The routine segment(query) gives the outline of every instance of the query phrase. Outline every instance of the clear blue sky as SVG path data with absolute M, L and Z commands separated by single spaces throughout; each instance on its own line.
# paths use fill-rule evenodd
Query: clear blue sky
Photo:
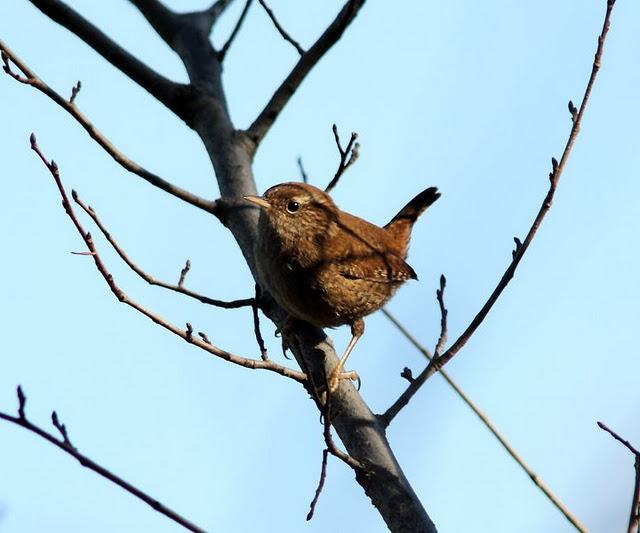
M 35 131 L 44 152 L 58 162 L 65 182 L 90 203 L 138 263 L 156 276 L 175 281 L 186 257 L 194 263 L 187 285 L 221 299 L 251 296 L 253 282 L 232 237 L 216 220 L 160 192 L 116 166 L 68 115 L 39 93 L 4 76 L 0 78 L 2 183 L 0 289 L 1 301 L 0 410 L 15 410 L 15 385 L 24 385 L 31 419 L 46 426 L 55 407 L 68 427 L 72 440 L 82 451 L 212 532 L 385 532 L 384 524 L 344 465 L 331 459 L 326 485 L 312 523 L 303 521 L 318 479 L 323 442 L 316 408 L 298 385 L 273 375 L 241 369 L 205 355 L 115 301 L 88 258 L 69 254 L 83 246 L 62 209 L 49 175 L 28 147 L 28 133 Z M 360 132 L 361 157 L 333 193 L 340 207 L 379 223 L 385 223 L 414 193 L 434 184 L 443 196 L 416 227 L 409 260 L 421 279 L 404 287 L 389 306 L 424 344 L 434 345 L 440 324 L 434 295 L 440 273 L 446 273 L 451 338 L 456 338 L 480 307 L 510 261 L 514 235 L 523 237 L 546 191 L 551 157 L 560 155 L 570 126 L 567 100 L 579 101 L 589 72 L 606 0 L 443 2 L 413 0 L 396 4 L 369 1 L 345 36 L 306 80 L 262 145 L 254 165 L 259 189 L 298 177 L 296 158 L 301 155 L 313 183 L 325 185 L 338 164 L 330 124 Z M 593 531 L 607 533 L 625 528 L 633 484 L 633 457 L 594 425 L 599 418 L 640 446 L 637 330 L 640 319 L 638 269 L 640 122 L 640 3 L 618 0 L 600 77 L 552 210 L 513 280 L 483 326 L 447 369 L 557 494 Z M 572 529 L 438 376 L 425 386 L 389 429 L 389 438 L 406 473 L 440 531 L 514 532 L 569 531 Z M 218 191 L 201 141 L 165 109 L 76 38 L 23 0 L 8 0 L 0 5 L 0 36 L 52 86 L 67 95 L 76 79 L 83 82 L 77 105 L 131 158 L 186 188 L 213 199 Z M 16 427 L 0 423 L 0 532 L 178 531 L 177 526 L 36 437 Z M 240 128 L 248 125 L 298 57 L 279 36 L 258 4 L 254 5 L 225 65 L 224 80 L 234 120 Z M 257 357 L 249 312 L 213 309 L 144 285 L 99 239 L 98 244 L 121 287 L 177 324 L 190 321 L 222 348 Z M 362 394 L 374 410 L 383 411 L 403 389 L 402 367 L 418 371 L 425 362 L 379 313 L 367 319 L 367 332 L 348 363 L 363 377 Z M 72 5 L 133 53 L 169 77 L 186 80 L 182 66 L 128 2 L 73 1 Z M 339 1 L 288 2 L 269 2 L 287 29 L 308 47 L 340 8 Z M 237 1 L 213 36 L 218 44 L 225 38 L 243 3 Z M 263 325 L 272 357 L 283 362 L 271 325 Z M 207 1 L 171 2 L 182 10 L 205 7 Z M 338 351 L 349 340 L 344 327 L 333 334 Z

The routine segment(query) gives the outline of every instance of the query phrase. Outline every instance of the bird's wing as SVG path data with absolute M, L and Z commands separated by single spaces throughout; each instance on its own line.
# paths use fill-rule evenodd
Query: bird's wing
M 380 253 L 373 251 L 367 251 L 366 253 L 348 257 L 343 260 L 338 262 L 338 269 L 341 275 L 350 279 L 359 279 L 381 283 L 387 283 L 402 282 L 411 279 L 417 279 L 416 271 L 401 258 L 394 254 L 386 253 Z

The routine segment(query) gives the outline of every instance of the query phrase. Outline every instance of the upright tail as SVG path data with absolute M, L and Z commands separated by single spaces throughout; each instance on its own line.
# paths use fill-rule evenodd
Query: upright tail
M 420 193 L 398 212 L 384 228 L 392 237 L 394 242 L 398 245 L 398 250 L 403 258 L 406 254 L 408 247 L 412 226 L 421 214 L 440 197 L 436 187 L 430 187 Z

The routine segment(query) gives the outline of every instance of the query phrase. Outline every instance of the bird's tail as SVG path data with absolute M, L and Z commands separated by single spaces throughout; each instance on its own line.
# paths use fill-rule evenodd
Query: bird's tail
M 408 248 L 411 230 L 414 223 L 422 213 L 441 196 L 436 187 L 430 187 L 420 193 L 398 212 L 384 228 L 390 234 L 404 256 Z

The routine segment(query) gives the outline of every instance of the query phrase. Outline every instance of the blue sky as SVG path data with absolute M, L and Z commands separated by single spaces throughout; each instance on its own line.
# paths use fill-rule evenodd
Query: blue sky
M 88 258 L 69 254 L 83 247 L 62 209 L 49 175 L 28 147 L 28 133 L 35 131 L 43 151 L 58 162 L 64 181 L 90 203 L 137 262 L 155 276 L 176 281 L 186 257 L 194 263 L 187 285 L 218 298 L 250 297 L 254 283 L 229 233 L 213 218 L 162 193 L 116 166 L 70 117 L 38 92 L 0 77 L 0 151 L 5 199 L 0 214 L 3 259 L 0 263 L 1 320 L 0 410 L 13 411 L 17 383 L 26 389 L 30 419 L 46 426 L 55 407 L 80 450 L 210 531 L 386 531 L 384 524 L 343 464 L 331 459 L 325 488 L 312 523 L 303 521 L 318 478 L 323 441 L 316 408 L 299 386 L 277 376 L 241 369 L 205 355 L 121 305 L 111 295 Z M 604 12 L 604 0 L 543 0 L 536 2 L 415 2 L 367 3 L 351 28 L 302 85 L 260 148 L 254 167 L 259 190 L 299 176 L 295 160 L 300 154 L 313 184 L 326 185 L 338 162 L 330 125 L 360 133 L 361 156 L 332 194 L 340 207 L 383 225 L 416 192 L 436 184 L 443 196 L 416 226 L 409 261 L 421 279 L 404 287 L 388 306 L 425 345 L 433 346 L 440 326 L 435 292 L 441 272 L 448 277 L 449 336 L 454 339 L 475 315 L 509 262 L 514 236 L 524 236 L 546 192 L 551 156 L 559 157 L 570 127 L 567 100 L 579 101 L 586 82 Z M 633 484 L 633 457 L 594 425 L 600 419 L 640 446 L 637 332 L 640 318 L 637 245 L 640 213 L 639 71 L 640 4 L 618 0 L 599 80 L 552 209 L 514 279 L 475 336 L 447 369 L 493 420 L 534 469 L 593 532 L 608 532 L 625 528 Z M 438 376 L 431 379 L 393 423 L 388 436 L 407 475 L 440 531 L 509 531 L 528 532 L 573 530 Z M 24 0 L 10 0 L 0 5 L 0 37 L 52 86 L 66 95 L 78 78 L 83 82 L 77 104 L 123 152 L 153 171 L 201 195 L 216 198 L 217 188 L 202 142 L 176 118 L 67 31 L 54 24 Z M 0 532 L 177 531 L 177 526 L 36 437 L 16 427 L 0 424 Z M 224 81 L 235 125 L 246 128 L 297 59 L 296 51 L 281 39 L 258 4 L 254 6 L 225 63 Z M 249 310 L 216 310 L 145 285 L 98 239 L 98 245 L 118 282 L 129 294 L 178 324 L 189 321 L 222 348 L 257 357 Z M 363 379 L 362 394 L 374 411 L 383 411 L 403 389 L 402 367 L 419 371 L 424 360 L 379 313 L 367 318 L 367 331 L 348 363 Z M 103 3 L 80 0 L 69 3 L 137 56 L 170 78 L 186 81 L 184 69 L 128 2 Z M 283 25 L 308 47 L 340 8 L 340 1 L 298 3 L 270 1 Z M 237 0 L 212 37 L 217 44 L 225 38 L 242 6 Z M 262 325 L 272 357 L 283 363 L 271 323 Z M 349 341 L 347 327 L 332 332 L 338 352 Z M 172 2 L 183 10 L 205 7 L 206 1 Z

